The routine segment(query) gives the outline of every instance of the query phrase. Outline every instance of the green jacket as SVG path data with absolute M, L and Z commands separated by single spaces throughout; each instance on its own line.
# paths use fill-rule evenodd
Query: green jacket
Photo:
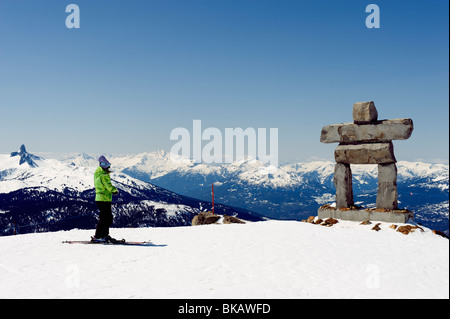
M 112 186 L 110 177 L 108 173 L 104 171 L 101 167 L 98 167 L 94 174 L 94 182 L 96 193 L 95 201 L 100 201 L 111 202 L 112 200 L 112 193 L 116 193 L 118 191 L 116 187 Z

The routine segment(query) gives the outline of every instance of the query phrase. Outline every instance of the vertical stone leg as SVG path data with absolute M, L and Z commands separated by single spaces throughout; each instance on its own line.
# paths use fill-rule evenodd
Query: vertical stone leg
M 354 205 L 353 198 L 352 179 L 352 175 L 350 167 L 350 164 L 336 163 L 334 177 L 334 182 L 336 190 L 336 209 L 343 208 L 347 208 Z
M 398 201 L 397 178 L 397 168 L 395 162 L 390 164 L 378 164 L 378 190 L 376 204 L 376 208 L 388 209 L 393 210 L 398 208 Z

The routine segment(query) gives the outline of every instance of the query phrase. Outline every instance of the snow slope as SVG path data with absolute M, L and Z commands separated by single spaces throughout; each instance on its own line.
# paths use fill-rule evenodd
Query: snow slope
M 62 244 L 63 239 L 84 240 L 92 234 L 94 230 L 77 230 L 0 237 L 0 298 L 259 298 L 449 298 L 449 240 L 433 234 L 429 229 L 404 235 L 389 228 L 389 224 L 382 223 L 380 232 L 370 230 L 373 225 L 362 226 L 355 222 L 341 221 L 332 227 L 326 227 L 294 221 L 268 221 L 236 225 L 214 225 L 190 227 L 121 229 L 112 229 L 112 236 L 136 240 L 152 239 L 156 246 L 140 247 Z

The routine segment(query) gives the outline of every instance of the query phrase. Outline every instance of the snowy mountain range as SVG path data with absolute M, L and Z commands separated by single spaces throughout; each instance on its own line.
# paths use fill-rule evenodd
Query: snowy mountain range
M 23 144 L 18 152 L 14 152 L 10 154 L 0 154 L 0 235 L 6 235 L 19 232 L 20 233 L 78 228 L 94 228 L 97 219 L 95 212 L 97 211 L 94 200 L 93 175 L 97 162 L 94 166 L 77 164 L 71 161 L 61 161 L 54 159 L 46 159 L 28 153 Z M 119 189 L 119 196 L 113 200 L 113 209 L 115 214 L 114 227 L 171 226 L 190 225 L 194 215 L 202 211 L 211 210 L 211 203 L 181 195 L 149 183 L 129 176 L 125 173 L 119 171 L 111 174 L 112 183 Z M 217 213 L 230 215 L 249 220 L 262 220 L 263 217 L 247 210 L 218 204 L 214 206 Z M 81 155 L 76 158 L 81 161 L 87 156 Z
M 216 202 L 244 208 L 274 219 L 289 219 L 300 220 L 316 214 L 320 205 L 334 203 L 335 189 L 333 182 L 335 162 L 323 161 L 292 163 L 278 167 L 267 165 L 255 159 L 249 159 L 229 164 L 216 165 L 196 164 L 189 160 L 172 156 L 168 152 L 160 151 L 151 153 L 112 157 L 113 165 L 119 170 L 137 179 L 148 182 L 184 195 L 205 200 L 211 199 L 211 184 L 214 183 Z M 399 206 L 415 212 L 416 221 L 434 229 L 448 233 L 449 223 L 449 164 L 436 164 L 398 161 L 398 178 Z M 378 180 L 377 179 L 377 165 L 352 165 L 353 183 L 356 204 L 367 207 L 375 207 Z M 84 155 L 83 160 L 95 163 L 96 159 Z M 71 159 L 76 163 L 81 163 L 80 156 Z
M 211 193 L 211 184 L 214 183 L 216 203 L 223 204 L 222 208 L 229 214 L 240 214 L 242 219 L 262 219 L 261 215 L 276 219 L 300 220 L 316 214 L 320 205 L 333 203 L 335 191 L 333 181 L 334 163 L 325 161 L 286 164 L 279 167 L 267 165 L 255 159 L 249 159 L 229 164 L 216 165 L 196 164 L 187 159 L 172 156 L 163 150 L 157 152 L 118 156 L 106 156 L 112 164 L 113 173 L 112 178 L 123 189 L 116 208 L 127 222 L 142 225 L 186 224 L 191 216 L 201 210 L 210 209 Z M 59 160 L 51 159 L 35 159 L 36 167 L 24 163 L 20 166 L 18 157 L 7 154 L 0 156 L 0 197 L 5 196 L 9 198 L 17 191 L 16 197 L 25 196 L 24 192 L 34 186 L 35 192 L 56 192 L 61 196 L 75 196 L 88 205 L 92 205 L 91 201 L 93 194 L 92 176 L 97 164 L 97 155 L 80 154 Z M 398 167 L 399 206 L 415 212 L 416 221 L 430 228 L 448 233 L 449 223 L 449 166 L 444 164 L 434 164 L 399 161 Z M 373 208 L 375 204 L 377 189 L 377 167 L 373 165 L 352 165 L 355 204 Z M 137 221 L 131 221 L 138 216 L 129 213 L 134 209 L 144 213 L 150 206 L 155 212 L 159 206 L 165 204 L 165 216 L 159 223 L 153 218 L 141 216 Z M 0 220 L 5 219 L 8 208 L 0 203 Z M 187 211 L 189 217 L 182 218 Z M 9 218 L 9 226 L 14 222 Z M 92 223 L 91 219 L 85 223 Z

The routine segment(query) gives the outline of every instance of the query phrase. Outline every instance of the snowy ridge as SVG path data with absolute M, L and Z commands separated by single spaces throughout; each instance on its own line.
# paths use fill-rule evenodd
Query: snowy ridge
M 335 192 L 333 181 L 334 163 L 329 161 L 317 161 L 305 163 L 293 163 L 276 167 L 267 165 L 256 159 L 249 158 L 241 161 L 218 165 L 195 164 L 190 160 L 162 151 L 147 153 L 116 156 L 107 155 L 113 170 L 112 179 L 128 192 L 135 194 L 143 193 L 138 189 L 150 191 L 155 185 L 182 195 L 206 201 L 211 201 L 211 183 L 215 184 L 216 202 L 253 211 L 270 218 L 302 220 L 311 215 L 315 215 L 319 206 L 333 203 Z M 68 191 L 84 192 L 93 188 L 92 174 L 97 166 L 97 156 L 83 153 L 60 160 L 39 158 L 35 160 L 37 167 L 30 167 L 27 163 L 19 164 L 19 157 L 10 157 L 10 154 L 0 155 L 0 194 L 29 187 L 44 187 L 61 192 Z M 448 233 L 449 210 L 448 212 L 449 165 L 399 161 L 398 165 L 399 205 L 416 212 L 416 221 L 423 223 L 428 227 Z M 353 185 L 356 205 L 374 207 L 377 188 L 377 165 L 352 165 Z
M 150 178 L 157 178 L 175 170 L 186 171 L 195 167 L 195 165 L 190 161 L 178 156 L 170 156 L 170 154 L 164 151 L 156 151 L 158 152 L 146 153 L 142 153 L 131 155 L 115 157 L 110 157 L 114 162 L 114 166 L 119 170 L 129 169 L 131 168 L 138 171 L 143 172 L 148 174 Z
M 53 159 L 41 159 L 36 161 L 38 167 L 32 167 L 27 164 L 19 165 L 17 159 L 8 155 L 0 154 L 0 193 L 8 193 L 20 189 L 30 187 L 47 187 L 48 189 L 62 192 L 66 189 L 71 189 L 80 192 L 93 188 L 93 175 L 97 166 L 81 166 L 91 162 L 78 161 L 78 166 L 73 161 L 67 162 L 63 162 Z M 123 186 L 130 185 L 136 188 L 153 188 L 150 184 L 146 183 L 122 173 L 113 172 L 111 175 L 112 180 L 122 184 Z
M 304 176 L 314 172 L 322 183 L 334 172 L 334 162 L 328 161 L 317 161 L 286 164 L 279 167 L 268 165 L 256 159 L 251 158 L 228 164 L 213 165 L 201 164 L 195 164 L 190 160 L 176 156 L 164 151 L 158 151 L 117 157 L 110 156 L 115 168 L 120 171 L 127 170 L 136 171 L 147 174 L 147 179 L 154 180 L 175 172 L 181 175 L 197 174 L 202 176 L 215 175 L 228 178 L 233 178 L 251 185 L 257 185 L 274 188 L 281 187 L 299 186 L 305 181 Z M 449 164 L 435 164 L 416 162 L 399 161 L 397 165 L 399 178 L 404 180 L 419 177 L 426 178 L 433 182 L 429 186 L 448 190 Z M 365 178 L 377 178 L 377 165 L 352 165 L 352 173 L 363 182 Z M 98 165 L 95 158 L 85 154 L 81 154 L 65 161 L 75 163 L 79 166 Z M 86 162 L 86 157 L 90 158 L 91 162 Z
M 215 183 L 217 202 L 248 209 L 274 219 L 304 219 L 311 215 L 315 215 L 320 205 L 334 202 L 335 191 L 333 181 L 335 163 L 330 161 L 317 161 L 286 164 L 279 167 L 270 166 L 251 158 L 234 163 L 217 165 L 195 164 L 188 160 L 172 156 L 163 151 L 118 157 L 110 159 L 124 172 L 136 178 L 174 191 L 184 195 L 206 200 L 210 199 L 210 184 Z M 448 218 L 449 166 L 445 164 L 435 164 L 401 161 L 397 163 L 398 173 L 399 205 L 414 211 L 419 222 L 425 222 L 428 226 L 448 233 Z M 373 208 L 376 199 L 378 170 L 376 165 L 352 165 L 353 185 L 356 204 Z
M 27 153 L 24 145 L 21 149 L 21 157 L 0 153 L 0 236 L 5 236 L 17 233 L 52 231 L 64 229 L 93 227 L 97 221 L 96 214 L 98 210 L 94 201 L 95 194 L 93 176 L 98 164 L 95 158 L 85 153 L 62 161 L 54 159 L 46 159 Z M 183 196 L 128 175 L 124 172 L 118 170 L 116 165 L 111 176 L 112 183 L 119 189 L 119 195 L 113 199 L 114 223 L 116 227 L 182 226 L 190 224 L 194 215 L 204 210 L 209 210 L 212 205 L 208 202 Z M 217 210 L 223 214 L 236 215 L 251 220 L 261 220 L 262 216 L 252 213 L 245 209 L 231 207 L 224 205 L 217 205 Z M 32 162 L 22 161 L 22 158 L 33 158 Z
M 378 232 L 371 230 L 372 225 L 362 226 L 358 223 L 341 221 L 333 226 L 328 227 L 293 221 L 269 221 L 235 225 L 215 225 L 167 228 L 111 229 L 111 235 L 133 241 L 151 239 L 155 246 L 137 247 L 61 244 L 65 240 L 87 240 L 94 230 L 75 230 L 4 237 L 0 237 L 0 255 L 8 257 L 7 262 L 0 261 L 0 298 L 178 298 L 182 299 L 231 298 L 410 298 L 449 298 L 449 259 L 448 240 L 434 234 L 428 229 L 404 235 L 389 228 L 389 224 L 382 223 Z
M 278 167 L 267 165 L 256 159 L 249 159 L 222 165 L 195 164 L 187 159 L 172 155 L 164 151 L 114 157 L 109 157 L 113 164 L 113 170 L 117 172 L 133 173 L 140 177 L 136 180 L 154 181 L 173 174 L 186 177 L 200 176 L 205 179 L 210 176 L 216 177 L 217 182 L 222 183 L 224 179 L 256 186 L 274 188 L 287 188 L 298 187 L 306 184 L 309 176 L 314 175 L 322 185 L 334 174 L 334 163 L 330 161 L 319 161 L 288 164 Z M 92 173 L 98 165 L 96 157 L 83 153 L 61 161 L 52 159 L 37 158 L 36 162 L 39 166 L 30 172 L 28 163 L 20 164 L 16 157 L 5 154 L 0 154 L 0 193 L 15 190 L 19 188 L 43 185 L 48 185 L 49 189 L 61 190 L 61 187 L 70 187 L 81 191 L 91 186 L 92 182 Z M 445 164 L 435 164 L 401 161 L 397 163 L 399 180 L 422 179 L 421 186 L 449 190 L 449 166 Z M 352 172 L 356 181 L 362 184 L 368 184 L 367 180 L 376 178 L 377 174 L 376 165 L 352 165 Z
M 44 186 L 50 189 L 62 191 L 65 188 L 72 188 L 80 191 L 84 191 L 91 186 L 93 173 L 88 169 L 84 167 L 69 166 L 57 160 L 51 159 L 43 159 L 36 161 L 37 167 L 30 167 L 27 163 L 19 165 L 17 158 L 6 155 L 0 154 L 0 193 L 5 193 L 28 187 L 35 187 Z

